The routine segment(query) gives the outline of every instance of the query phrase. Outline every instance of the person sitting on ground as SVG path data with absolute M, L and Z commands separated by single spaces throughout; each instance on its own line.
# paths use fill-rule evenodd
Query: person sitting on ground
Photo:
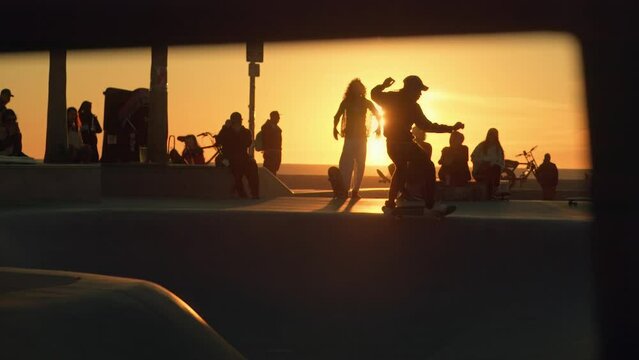
M 89 159 L 89 149 L 83 142 L 79 127 L 81 127 L 77 109 L 74 107 L 69 107 L 67 110 L 67 136 L 68 156 L 68 160 L 73 163 L 86 163 Z
M 264 167 L 268 169 L 275 176 L 281 165 L 282 153 L 282 131 L 278 124 L 280 120 L 280 115 L 278 111 L 272 111 L 269 116 L 269 118 L 261 128 L 263 136 L 263 147 Z
M 241 198 L 247 197 L 242 180 L 245 176 L 248 181 L 252 197 L 255 199 L 259 199 L 259 180 L 257 170 L 257 165 L 254 159 L 250 157 L 248 151 L 252 143 L 252 138 L 250 130 L 242 126 L 242 116 L 238 111 L 231 114 L 229 127 L 224 127 L 216 137 L 218 142 L 221 147 L 225 157 L 228 159 L 230 168 L 234 178 L 234 189 Z
M 97 145 L 97 134 L 102 132 L 102 129 L 96 115 L 92 114 L 92 103 L 88 101 L 83 101 L 78 111 L 81 123 L 81 132 L 83 141 L 90 149 L 90 162 L 99 162 L 99 157 Z
M 416 162 L 409 162 L 408 165 L 406 177 L 406 181 L 400 192 L 399 198 L 405 200 L 413 200 L 418 199 L 421 194 L 421 188 L 424 177 L 427 176 L 427 168 Z M 412 126 L 411 132 L 414 138 L 413 140 L 423 151 L 428 159 L 430 161 L 432 154 L 432 148 L 431 144 L 426 142 L 426 132 L 416 126 Z M 393 173 L 391 173 L 391 177 L 395 170 L 394 164 L 391 164 Z
M 496 189 L 499 185 L 500 179 L 500 175 L 505 166 L 504 152 L 499 140 L 498 130 L 494 128 L 490 128 L 487 133 L 486 139 L 477 145 L 471 155 L 471 160 L 473 164 L 473 169 L 472 174 L 476 181 L 486 184 L 487 195 L 490 200 L 495 194 Z
M 551 155 L 547 152 L 542 163 L 537 169 L 535 174 L 538 181 L 542 188 L 542 200 L 554 200 L 556 192 L 556 188 L 558 184 L 558 172 L 557 168 L 555 164 L 551 162 Z
M 22 153 L 22 135 L 17 121 L 17 117 L 14 111 L 10 109 L 5 109 L 2 113 L 2 117 L 0 121 L 0 155 L 11 156 L 27 156 Z
M 449 146 L 442 149 L 440 160 L 438 162 L 441 166 L 438 174 L 440 179 L 445 185 L 452 186 L 465 186 L 471 178 L 468 162 L 469 158 L 467 146 L 463 145 L 464 135 L 457 131 L 451 133 L 449 140 Z

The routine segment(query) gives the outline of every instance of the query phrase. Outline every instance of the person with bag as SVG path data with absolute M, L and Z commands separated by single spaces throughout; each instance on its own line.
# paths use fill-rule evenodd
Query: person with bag
M 272 111 L 269 115 L 269 117 L 261 128 L 261 131 L 256 135 L 255 150 L 259 151 L 263 151 L 264 164 L 263 166 L 276 176 L 281 164 L 282 154 L 282 131 L 278 124 L 280 120 L 280 115 L 278 111 Z M 261 145 L 257 143 L 261 141 Z

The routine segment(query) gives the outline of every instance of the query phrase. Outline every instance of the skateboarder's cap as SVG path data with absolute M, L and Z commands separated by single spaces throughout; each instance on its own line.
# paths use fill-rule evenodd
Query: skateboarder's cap
M 413 89 L 418 89 L 422 91 L 424 91 L 428 90 L 428 86 L 424 85 L 422 81 L 418 76 L 414 75 L 409 75 L 411 76 L 408 76 L 403 80 L 405 89 L 406 88 Z

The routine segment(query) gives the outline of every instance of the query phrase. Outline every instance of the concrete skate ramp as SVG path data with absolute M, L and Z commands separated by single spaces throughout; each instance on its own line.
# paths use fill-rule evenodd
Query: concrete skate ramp
M 474 208 L 463 208 L 443 221 L 421 218 L 394 219 L 354 205 L 345 213 L 346 204 L 338 205 L 328 199 L 315 199 L 304 208 L 303 199 L 289 200 L 206 202 L 159 201 L 155 202 L 109 201 L 93 206 L 7 210 L 1 213 L 0 265 L 72 270 L 139 278 L 158 282 L 185 300 L 243 354 L 250 358 L 323 358 L 500 359 L 595 359 L 598 345 L 594 327 L 589 207 L 580 205 L 574 210 L 563 203 L 490 202 Z M 373 209 L 384 200 L 369 200 L 361 205 Z
M 104 198 L 115 197 L 197 198 L 204 199 L 230 199 L 234 197 L 232 193 L 233 178 L 228 168 L 218 168 L 211 166 L 135 164 L 0 164 L 0 171 L 3 175 L 0 179 L 0 205 L 9 203 L 16 204 L 51 202 L 97 202 Z M 268 170 L 260 167 L 258 171 L 260 183 L 260 197 L 266 199 L 292 195 L 292 191 Z
M 229 169 L 202 165 L 188 165 L 116 164 L 102 164 L 102 197 L 154 197 L 169 198 L 174 197 L 193 198 L 226 199 L 232 198 L 233 178 Z M 260 196 L 267 199 L 282 196 L 289 196 L 293 193 L 267 169 L 260 167 L 258 171 L 260 182 Z M 245 180 L 245 187 L 248 191 L 248 185 Z

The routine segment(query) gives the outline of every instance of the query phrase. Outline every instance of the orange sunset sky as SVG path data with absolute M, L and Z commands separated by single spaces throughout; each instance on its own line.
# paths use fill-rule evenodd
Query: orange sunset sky
M 583 76 L 579 42 L 571 36 L 558 33 L 525 33 L 519 34 L 364 39 L 265 44 L 261 75 L 256 82 L 256 128 L 261 126 L 271 110 L 280 110 L 283 133 L 283 164 L 337 164 L 343 142 L 332 139 L 332 119 L 350 79 L 359 77 L 369 90 L 389 76 L 397 81 L 389 90 L 398 90 L 405 75 L 418 75 L 430 88 L 419 101 L 427 117 L 434 122 L 449 124 L 460 121 L 465 123 L 465 144 L 471 149 L 484 138 L 489 127 L 498 128 L 507 159 L 512 158 L 523 150 L 538 144 L 537 157 L 539 161 L 549 151 L 559 168 L 591 168 Z M 244 44 L 207 46 L 169 47 L 169 92 L 169 134 L 180 135 L 206 131 L 217 132 L 232 111 L 241 111 L 247 127 L 249 83 Z M 67 59 L 67 105 L 78 107 L 83 100 L 89 100 L 102 124 L 104 91 L 108 87 L 131 89 L 150 86 L 150 48 L 69 51 Z M 16 111 L 23 134 L 24 153 L 41 160 L 44 154 L 47 101 L 48 53 L 0 54 L 0 88 L 10 88 L 15 95 L 8 107 Z M 390 161 L 386 156 L 384 139 L 369 139 L 368 165 L 386 165 Z M 437 162 L 441 150 L 448 142 L 447 134 L 428 134 L 427 141 L 433 145 L 433 161 Z

